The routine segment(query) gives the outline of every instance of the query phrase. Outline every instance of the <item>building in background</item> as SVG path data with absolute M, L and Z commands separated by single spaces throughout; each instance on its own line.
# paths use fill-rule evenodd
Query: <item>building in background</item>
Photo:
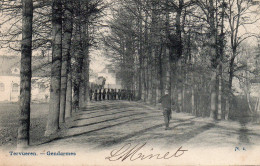
M 16 102 L 19 100 L 20 90 L 20 57 L 18 56 L 0 56 L 0 101 Z M 49 67 L 51 63 L 46 57 L 33 57 L 32 60 L 32 83 L 31 96 L 31 100 L 37 102 L 47 102 L 49 99 L 50 76 L 50 67 Z

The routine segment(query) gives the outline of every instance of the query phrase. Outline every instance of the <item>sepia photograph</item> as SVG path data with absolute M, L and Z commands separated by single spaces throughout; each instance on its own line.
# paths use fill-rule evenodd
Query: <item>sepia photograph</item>
M 0 166 L 30 166 L 34 165 L 45 166 L 52 166 L 133 165 L 243 165 L 260 165 L 260 0 L 0 0 Z

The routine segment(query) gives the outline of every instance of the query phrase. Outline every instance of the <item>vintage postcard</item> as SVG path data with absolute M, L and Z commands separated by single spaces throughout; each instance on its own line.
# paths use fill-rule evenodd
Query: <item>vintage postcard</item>
M 260 1 L 256 0 L 33 0 L 22 0 L 12 1 L 0 0 L 0 7 L 0 166 L 19 165 L 77 165 L 81 166 L 100 165 L 260 165 Z

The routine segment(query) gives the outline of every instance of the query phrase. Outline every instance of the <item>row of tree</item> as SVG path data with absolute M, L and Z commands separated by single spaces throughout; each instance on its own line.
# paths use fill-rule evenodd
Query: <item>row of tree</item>
M 254 60 L 253 66 L 248 71 L 248 66 L 253 64 L 246 64 L 237 57 L 245 56 L 242 45 L 250 41 L 250 45 L 254 45 L 259 40 L 259 27 L 255 29 L 259 19 L 259 3 L 256 1 L 244 0 L 121 0 L 115 2 L 112 14 L 112 18 L 108 23 L 111 30 L 104 37 L 104 42 L 109 56 L 114 63 L 115 68 L 122 81 L 124 88 L 138 90 L 138 98 L 155 105 L 167 88 L 171 93 L 172 101 L 176 101 L 177 111 L 188 112 L 198 116 L 209 116 L 214 119 L 229 119 L 230 113 L 235 107 L 233 103 L 234 95 L 234 85 L 233 81 L 235 77 L 242 78 L 241 73 L 249 73 L 256 79 L 259 75 L 259 51 L 260 47 L 256 45 L 251 47 L 255 52 L 247 56 Z
M 1 1 L 2 21 L 1 25 L 6 27 L 5 32 L 1 32 L 1 47 L 7 47 L 17 51 L 21 51 L 20 94 L 20 114 L 17 147 L 27 147 L 29 144 L 30 118 L 31 89 L 32 65 L 32 55 L 40 52 L 44 57 L 47 52 L 51 52 L 52 57 L 50 64 L 43 65 L 50 65 L 51 71 L 49 110 L 47 124 L 44 136 L 48 136 L 58 131 L 59 127 L 59 123 L 65 122 L 65 118 L 72 116 L 72 110 L 78 111 L 79 107 L 84 106 L 89 97 L 89 62 L 90 64 L 89 54 L 91 47 L 95 45 L 97 36 L 97 27 L 102 16 L 102 12 L 106 5 L 102 0 L 54 0 L 50 1 L 40 0 L 35 1 L 31 0 L 23 0 L 19 1 Z M 21 40 L 21 47 L 18 46 Z
M 258 53 L 249 51 L 246 41 L 260 35 L 251 30 L 245 30 L 258 22 L 259 3 L 248 0 L 120 0 L 114 1 L 110 11 L 112 17 L 108 23 L 109 27 L 109 33 L 105 33 L 103 37 L 105 54 L 110 56 L 113 60 L 113 64 L 117 71 L 118 76 L 122 79 L 123 88 L 137 91 L 137 97 L 153 104 L 157 103 L 159 97 L 163 95 L 167 88 L 170 92 L 171 96 L 177 107 L 178 111 L 187 112 L 200 116 L 209 116 L 215 119 L 229 118 L 230 111 L 235 107 L 232 103 L 234 91 L 233 81 L 235 76 L 242 80 L 246 92 L 250 84 L 249 75 L 255 77 L 259 76 L 259 65 L 257 59 L 259 52 L 259 46 L 250 46 L 251 50 L 258 50 Z M 51 68 L 51 80 L 49 112 L 45 135 L 48 136 L 58 131 L 60 122 L 64 122 L 66 117 L 70 117 L 73 109 L 77 110 L 85 104 L 89 95 L 89 54 L 91 47 L 96 44 L 97 32 L 103 10 L 106 6 L 102 0 L 54 0 L 50 1 L 40 0 L 34 1 L 28 0 L 20 1 L 1 1 L 0 5 L 2 13 L 1 26 L 8 26 L 1 33 L 1 47 L 7 47 L 17 51 L 21 51 L 20 117 L 18 133 L 18 147 L 25 147 L 29 145 L 31 80 L 32 71 L 31 66 L 33 54 L 41 53 L 44 57 L 49 51 L 52 55 Z M 238 58 L 245 55 L 249 58 Z M 254 63 L 248 61 L 250 58 Z

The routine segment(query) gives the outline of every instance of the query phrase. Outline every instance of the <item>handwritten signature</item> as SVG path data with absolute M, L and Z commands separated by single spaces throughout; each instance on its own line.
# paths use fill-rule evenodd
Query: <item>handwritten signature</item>
M 174 153 L 167 152 L 163 154 L 158 153 L 154 154 L 154 153 L 145 154 L 142 152 L 141 151 L 147 143 L 133 145 L 130 143 L 125 144 L 125 145 L 118 149 L 115 149 L 110 152 L 110 156 L 104 158 L 110 161 L 124 161 L 127 159 L 131 160 L 129 161 L 134 161 L 138 159 L 142 160 L 149 159 L 169 159 L 175 157 L 179 157 L 183 155 L 187 150 L 182 149 L 182 146 L 177 149 Z M 153 147 L 152 149 L 149 151 L 153 151 Z

